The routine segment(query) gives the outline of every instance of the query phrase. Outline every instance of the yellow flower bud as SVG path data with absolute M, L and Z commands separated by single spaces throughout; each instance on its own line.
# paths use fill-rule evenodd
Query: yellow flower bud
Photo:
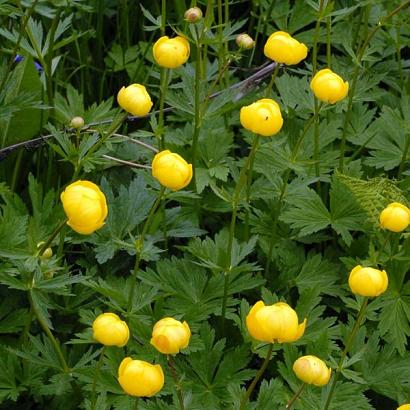
M 385 229 L 395 232 L 400 232 L 406 229 L 410 223 L 410 209 L 404 205 L 400 203 L 395 202 L 390 204 L 381 212 L 380 217 L 380 226 Z
M 179 353 L 180 349 L 186 348 L 189 343 L 191 332 L 187 322 L 181 322 L 170 317 L 166 317 L 158 321 L 154 326 L 150 343 L 159 351 L 164 354 L 174 354 Z
M 295 39 L 289 34 L 283 31 L 279 31 L 270 35 L 266 43 L 264 48 L 264 52 L 265 56 L 278 63 L 282 63 L 288 65 L 292 65 L 297 64 L 301 61 L 306 58 L 308 49 L 305 44 L 301 43 Z
M 119 383 L 125 392 L 126 393 L 132 396 L 143 397 L 151 397 L 160 391 L 164 384 L 164 375 L 161 367 L 159 364 L 153 365 L 147 362 L 139 360 L 134 360 L 129 357 L 125 357 L 121 363 L 118 370 L 118 379 Z
M 126 322 L 121 320 L 116 314 L 112 313 L 103 313 L 98 316 L 94 321 L 92 325 L 93 331 L 93 336 L 95 340 L 102 344 L 106 346 L 115 346 L 122 347 L 126 345 L 129 339 L 130 334 L 128 326 Z
M 287 303 L 280 302 L 266 307 L 263 301 L 258 301 L 251 309 L 246 318 L 246 326 L 251 336 L 258 341 L 273 343 L 276 341 L 280 343 L 297 341 L 304 334 L 306 323 L 306 319 L 300 324 L 298 324 L 298 317 L 296 313 Z
M 151 98 L 146 89 L 144 85 L 138 84 L 132 84 L 127 87 L 122 87 L 118 93 L 117 97 L 117 101 L 120 106 L 126 111 L 136 116 L 143 116 L 149 113 L 151 109 L 153 104 Z
M 167 68 L 176 68 L 184 64 L 188 60 L 190 53 L 190 48 L 189 43 L 184 37 L 178 36 L 171 39 L 167 36 L 163 36 L 156 41 L 153 47 L 153 55 L 156 62 L 159 66 Z
M 283 121 L 279 105 L 274 100 L 265 98 L 257 101 L 247 106 L 242 107 L 240 111 L 240 121 L 243 127 L 250 131 L 263 136 L 271 136 L 277 133 L 282 129 Z
M 244 33 L 240 34 L 236 37 L 236 44 L 237 44 L 239 48 L 247 50 L 251 49 L 255 46 L 255 42 L 248 34 Z
M 311 355 L 307 355 L 299 358 L 294 362 L 293 369 L 294 372 L 299 379 L 305 383 L 310 384 L 317 386 L 322 386 L 326 385 L 329 381 L 331 376 L 332 368 L 327 368 L 326 364 L 322 360 L 315 356 Z
M 79 116 L 75 116 L 77 117 L 73 117 L 70 122 L 70 126 L 76 129 L 79 129 L 83 127 L 85 123 L 83 118 Z
M 410 410 L 410 404 L 404 404 L 402 405 L 395 410 Z
M 181 156 L 168 150 L 164 150 L 156 154 L 152 162 L 152 174 L 162 185 L 175 191 L 179 190 L 187 186 L 190 182 L 192 178 L 192 164 L 188 164 Z
M 203 15 L 202 10 L 198 7 L 191 7 L 193 8 L 189 8 L 184 14 L 184 17 L 187 22 L 191 23 L 195 23 L 201 20 Z
M 329 69 L 322 69 L 316 73 L 311 82 L 310 87 L 314 93 L 317 98 L 322 101 L 333 104 L 345 98 L 348 93 L 349 87 L 349 83 L 344 81 L 341 77 Z
M 387 274 L 384 270 L 382 271 L 369 267 L 363 267 L 359 265 L 351 270 L 348 281 L 351 291 L 355 294 L 363 296 L 372 297 L 378 296 L 384 292 L 385 292 L 388 286 L 388 278 Z
M 68 218 L 67 224 L 75 231 L 81 234 L 90 234 L 103 226 L 108 213 L 106 199 L 104 194 L 97 185 L 89 181 L 83 180 L 79 180 L 67 186 L 60 196 L 64 210 Z

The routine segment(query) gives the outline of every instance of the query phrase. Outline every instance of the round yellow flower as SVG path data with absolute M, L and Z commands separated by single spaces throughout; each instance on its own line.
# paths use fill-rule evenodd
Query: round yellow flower
M 60 196 L 64 210 L 68 218 L 67 224 L 75 231 L 81 234 L 90 234 L 103 226 L 108 213 L 108 210 L 105 195 L 96 184 L 86 180 L 79 180 L 67 186 Z
M 147 362 L 139 360 L 134 360 L 129 357 L 125 357 L 121 363 L 118 370 L 118 379 L 119 383 L 125 392 L 129 395 L 139 397 L 151 397 L 160 391 L 164 384 L 164 375 L 161 367 L 159 364 L 153 365 Z
M 190 49 L 189 42 L 183 37 L 179 36 L 170 39 L 168 36 L 163 36 L 156 41 L 153 47 L 153 55 L 156 62 L 159 66 L 167 68 L 176 68 L 184 64 L 188 60 L 190 53 Z
M 380 217 L 380 226 L 385 229 L 395 232 L 400 232 L 406 229 L 410 223 L 410 209 L 404 205 L 400 203 L 395 202 L 390 204 L 381 212 Z
M 117 101 L 120 106 L 126 111 L 136 116 L 144 116 L 149 113 L 151 109 L 153 104 L 150 96 L 146 89 L 144 85 L 138 84 L 132 84 L 127 87 L 122 87 L 118 93 L 117 97 Z
M 350 273 L 348 282 L 351 290 L 354 294 L 357 294 L 362 296 L 373 297 L 378 296 L 384 292 L 385 292 L 388 286 L 388 278 L 387 274 L 384 270 L 382 271 L 369 267 L 364 267 L 357 265 Z
M 331 376 L 332 368 L 327 368 L 326 364 L 322 360 L 315 356 L 311 355 L 307 355 L 299 358 L 294 362 L 293 369 L 294 372 L 299 379 L 305 383 L 310 384 L 317 386 L 322 386 L 326 385 L 329 381 Z
M 263 301 L 258 301 L 251 309 L 246 318 L 246 325 L 249 332 L 252 337 L 259 341 L 272 343 L 276 341 L 280 343 L 297 341 L 304 334 L 306 323 L 306 318 L 302 324 L 298 324 L 298 317 L 296 313 L 287 303 L 280 302 L 266 307 Z
M 186 348 L 189 343 L 191 332 L 187 322 L 181 322 L 170 317 L 166 317 L 158 321 L 154 326 L 150 343 L 159 351 L 164 354 L 174 354 L 179 353 L 180 349 Z
M 306 58 L 308 50 L 305 44 L 301 43 L 292 37 L 288 32 L 279 31 L 270 35 L 264 47 L 264 53 L 266 57 L 278 63 L 282 63 L 288 65 L 292 65 L 297 64 L 301 61 Z
M 274 100 L 265 98 L 257 101 L 247 106 L 242 107 L 240 111 L 240 121 L 243 127 L 251 132 L 265 136 L 271 136 L 277 133 L 282 129 L 283 121 L 279 105 Z
M 127 323 L 121 320 L 116 314 L 112 313 L 103 313 L 98 316 L 94 321 L 92 325 L 93 331 L 93 336 L 95 340 L 102 344 L 106 346 L 115 346 L 122 347 L 126 345 L 129 339 L 130 334 L 129 329 Z
M 152 174 L 162 185 L 175 191 L 179 190 L 187 186 L 190 182 L 192 178 L 192 164 L 188 164 L 181 156 L 168 150 L 164 150 L 156 154 L 152 162 Z
M 346 82 L 338 75 L 329 69 L 322 69 L 316 73 L 311 82 L 310 87 L 314 93 L 315 96 L 320 100 L 328 103 L 333 104 L 345 98 L 348 93 L 349 85 L 347 81 Z
M 404 404 L 402 405 L 395 410 L 410 410 L 410 404 Z

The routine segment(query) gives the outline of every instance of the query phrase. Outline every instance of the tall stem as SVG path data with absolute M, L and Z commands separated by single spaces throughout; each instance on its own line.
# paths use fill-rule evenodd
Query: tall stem
M 194 130 L 192 144 L 192 151 L 191 155 L 192 159 L 193 177 L 194 190 L 196 191 L 196 176 L 197 154 L 197 148 L 199 136 L 201 125 L 201 104 L 200 95 L 201 73 L 201 43 L 202 33 L 196 31 L 196 35 L 197 39 L 196 44 L 196 55 L 195 70 L 194 111 L 195 111 L 194 118 Z
M 45 251 L 50 245 L 54 239 L 62 229 L 66 226 L 67 222 L 67 219 L 63 220 L 52 233 L 45 243 L 43 244 L 37 253 L 38 256 L 42 256 Z
M 285 173 L 275 212 L 273 219 L 272 226 L 273 226 L 272 233 L 269 240 L 269 246 L 267 258 L 265 266 L 265 278 L 269 271 L 274 246 L 275 242 L 275 234 L 277 230 L 277 226 L 283 202 L 284 195 L 285 195 L 288 182 L 290 175 L 292 169 L 288 168 Z M 314 122 L 316 117 L 319 114 L 320 108 L 307 122 L 302 133 L 298 139 L 294 148 L 292 152 L 292 161 L 295 161 L 303 141 L 307 133 L 311 126 Z
M 347 129 L 350 119 L 353 103 L 353 99 L 357 83 L 359 73 L 361 66 L 361 62 L 365 51 L 369 43 L 378 30 L 393 16 L 402 10 L 410 5 L 410 0 L 407 0 L 396 8 L 391 12 L 387 15 L 381 18 L 378 23 L 368 34 L 366 38 L 361 46 L 358 51 L 356 61 L 356 65 L 352 77 L 352 85 L 350 89 L 349 94 L 348 104 L 343 125 L 343 129 L 342 134 L 340 147 L 339 166 L 339 171 L 343 173 L 344 165 L 344 158 L 346 142 Z
M 270 343 L 268 351 L 266 357 L 261 367 L 255 376 L 251 384 L 248 388 L 240 404 L 239 410 L 244 410 L 247 403 L 256 385 L 262 376 L 267 367 L 272 354 L 273 347 L 273 343 Z
M 47 324 L 41 313 L 37 307 L 33 299 L 33 291 L 31 288 L 28 293 L 31 310 L 34 314 L 37 320 L 41 327 L 44 331 L 49 339 L 54 349 L 54 350 L 58 357 L 64 373 L 69 373 L 70 370 L 60 346 Z
M 324 410 L 328 410 L 336 385 L 337 381 L 343 366 L 344 361 L 349 350 L 356 335 L 365 314 L 366 309 L 368 301 L 368 297 L 365 297 L 363 301 L 357 318 L 354 326 L 350 334 L 346 343 L 343 351 L 337 368 L 333 376 L 332 382 L 326 402 Z
M 158 128 L 158 133 L 157 131 L 158 138 L 158 142 L 159 150 L 165 150 L 165 140 L 164 119 L 164 115 L 165 99 L 166 93 L 168 86 L 170 73 L 169 69 L 165 68 L 160 68 L 160 103 L 159 107 Z
M 132 274 L 132 279 L 131 285 L 128 296 L 128 300 L 127 313 L 130 314 L 132 310 L 133 299 L 137 277 L 138 272 L 142 257 L 142 254 L 145 236 L 155 213 L 161 202 L 166 188 L 162 186 L 157 198 L 152 207 L 145 223 L 141 234 L 136 246 L 136 260 Z
M 224 289 L 221 313 L 222 319 L 222 328 L 224 328 L 229 284 L 229 274 L 231 270 L 232 251 L 237 215 L 237 210 L 241 192 L 246 183 L 248 170 L 251 162 L 254 157 L 259 141 L 259 136 L 255 134 L 251 150 L 245 163 L 240 172 L 239 178 L 232 197 L 232 212 L 229 233 L 229 235 L 226 258 L 227 256 L 226 268 L 224 272 Z
M 106 348 L 106 346 L 103 346 L 102 350 L 101 348 L 100 356 L 95 369 L 92 387 L 91 400 L 91 410 L 95 410 L 96 406 L 96 386 L 103 360 Z
M 179 403 L 180 410 L 185 410 L 183 396 L 181 386 L 179 381 L 178 378 L 174 364 L 173 358 L 171 355 L 167 355 L 167 359 L 171 374 L 175 384 Z
M 287 404 L 285 410 L 289 410 L 296 401 L 299 398 L 303 391 L 306 386 L 306 383 L 303 383 L 298 390 Z
M 271 91 L 276 78 L 278 74 L 280 68 L 280 64 L 278 63 L 276 63 L 276 65 L 270 81 L 265 91 L 265 98 L 268 98 Z

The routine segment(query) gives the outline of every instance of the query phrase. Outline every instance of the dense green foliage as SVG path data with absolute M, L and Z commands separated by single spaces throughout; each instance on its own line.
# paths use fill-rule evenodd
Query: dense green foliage
M 236 409 L 266 355 L 268 345 L 251 340 L 244 321 L 253 303 L 262 299 L 268 304 L 286 300 L 308 324 L 303 338 L 292 344 L 274 344 L 273 357 L 247 408 L 255 410 L 283 409 L 301 385 L 291 369 L 294 361 L 303 354 L 316 354 L 335 370 L 364 298 L 351 293 L 347 283 L 349 271 L 358 264 L 386 269 L 390 279 L 387 292 L 370 300 L 362 323 L 345 359 L 329 409 L 391 409 L 410 401 L 410 280 L 410 232 L 395 233 L 380 229 L 379 214 L 391 201 L 409 205 L 410 177 L 410 11 L 405 1 L 329 0 L 196 1 L 205 19 L 192 25 L 182 19 L 189 2 L 181 0 L 167 1 L 166 13 L 156 1 L 0 0 L 0 407 L 7 409 L 91 409 L 94 374 L 102 347 L 92 339 L 91 323 L 100 312 L 115 312 L 128 323 L 132 335 L 126 348 L 107 347 L 96 383 L 98 409 L 134 409 L 135 399 L 124 394 L 117 380 L 117 367 L 125 355 L 163 365 L 166 385 L 157 396 L 139 401 L 139 409 L 180 409 L 175 385 L 166 358 L 149 345 L 153 323 L 167 315 L 189 323 L 193 336 L 187 349 L 173 359 L 187 410 Z M 51 259 L 38 258 L 38 243 L 46 241 L 65 218 L 59 195 L 67 184 L 79 178 L 96 182 L 107 197 L 109 213 L 105 226 L 90 236 L 79 235 L 66 226 L 53 240 Z M 266 96 L 278 102 L 284 119 L 282 131 L 270 138 L 261 138 L 245 186 L 236 200 L 234 191 L 254 137 L 239 124 L 239 108 Z M 155 213 L 150 214 L 161 188 L 149 170 L 117 161 L 118 159 L 149 167 L 154 153 L 136 140 L 157 148 L 162 137 L 167 148 L 195 164 L 194 181 L 178 192 L 166 191 Z M 277 30 L 287 31 L 309 47 L 308 58 L 297 65 L 280 67 L 271 90 L 268 85 L 273 69 L 262 77 L 266 36 Z M 161 72 L 152 57 L 152 45 L 163 29 L 168 35 L 183 34 L 191 41 L 191 58 L 181 68 Z M 348 97 L 334 105 L 317 103 L 309 87 L 313 72 L 329 66 L 351 85 Z M 116 103 L 117 90 L 134 82 L 146 85 L 155 107 L 147 118 L 123 117 Z M 307 410 L 324 409 L 330 385 L 322 388 L 307 386 L 292 408 Z M 238 50 L 235 35 L 246 31 L 257 41 L 254 50 Z M 86 127 L 77 131 L 68 125 L 74 116 L 83 116 Z M 238 218 L 234 232 L 230 220 L 237 201 Z M 161 89 L 165 99 L 165 118 L 159 113 Z M 230 233 L 235 235 L 229 255 Z M 26 149 L 13 146 L 26 141 Z M 134 278 L 135 258 L 140 262 Z M 61 359 L 53 342 L 61 347 Z M 197 136 L 198 148 L 191 148 Z

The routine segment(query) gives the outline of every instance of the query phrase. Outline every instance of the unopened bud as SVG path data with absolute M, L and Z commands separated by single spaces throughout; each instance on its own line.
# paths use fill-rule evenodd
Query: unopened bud
M 240 34 L 236 37 L 236 42 L 239 48 L 247 50 L 254 48 L 255 42 L 248 34 L 244 33 Z
M 48 259 L 52 257 L 53 256 L 53 252 L 51 248 L 49 247 L 45 249 L 40 257 L 42 259 Z M 38 243 L 37 246 L 38 249 L 41 249 L 45 242 L 43 241 L 42 241 Z
M 203 14 L 200 8 L 196 7 L 191 7 L 193 8 L 189 8 L 184 14 L 184 17 L 187 22 L 191 23 L 195 23 L 202 19 Z
M 79 129 L 83 127 L 85 123 L 83 118 L 79 116 L 78 116 L 71 118 L 70 126 L 76 129 Z

